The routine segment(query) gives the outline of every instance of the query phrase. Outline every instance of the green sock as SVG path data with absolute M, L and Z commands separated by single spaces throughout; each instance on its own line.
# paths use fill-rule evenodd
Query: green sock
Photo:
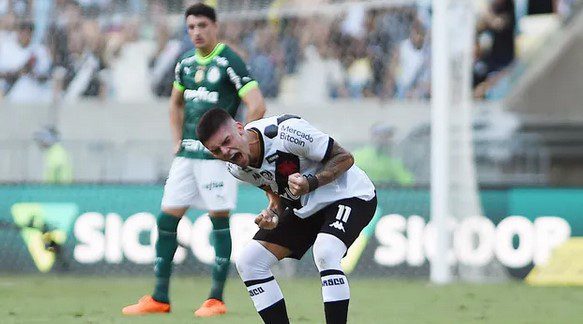
M 212 285 L 209 298 L 223 300 L 223 291 L 230 267 L 230 258 L 232 245 L 229 224 L 229 217 L 210 217 L 213 226 L 213 230 L 211 233 L 211 241 L 214 247 L 216 257 L 215 259 L 215 263 L 212 269 Z
M 174 255 L 178 245 L 177 240 L 177 229 L 180 218 L 161 212 L 157 220 L 158 232 L 158 239 L 155 246 L 156 252 L 156 258 L 154 268 L 156 279 L 156 283 L 153 295 L 152 296 L 156 301 L 169 303 L 169 282 L 172 270 L 172 263 Z

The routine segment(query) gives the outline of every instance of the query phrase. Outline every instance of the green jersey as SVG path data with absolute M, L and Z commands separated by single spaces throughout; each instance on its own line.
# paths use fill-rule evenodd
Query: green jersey
M 182 91 L 185 104 L 184 111 L 184 120 L 182 128 L 182 144 L 177 156 L 199 159 L 213 159 L 211 155 L 198 140 L 196 134 L 196 126 L 204 113 L 211 109 L 216 107 L 224 109 L 232 116 L 236 115 L 241 99 L 250 90 L 258 86 L 257 82 L 251 77 L 243 61 L 233 50 L 223 43 L 218 43 L 214 49 L 209 55 L 202 57 L 198 51 L 194 50 L 188 51 L 180 57 L 175 69 L 175 75 L 174 88 Z

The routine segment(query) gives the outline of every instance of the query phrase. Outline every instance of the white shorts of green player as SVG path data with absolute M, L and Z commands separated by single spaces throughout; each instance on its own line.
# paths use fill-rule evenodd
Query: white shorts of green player
M 164 192 L 161 205 L 162 209 L 171 208 L 192 207 L 197 209 L 206 211 L 211 210 L 215 211 L 228 210 L 232 210 L 236 207 L 237 193 L 237 181 L 228 171 L 224 162 L 217 160 L 213 160 L 193 159 L 181 157 L 175 157 L 171 166 L 168 178 L 164 188 Z

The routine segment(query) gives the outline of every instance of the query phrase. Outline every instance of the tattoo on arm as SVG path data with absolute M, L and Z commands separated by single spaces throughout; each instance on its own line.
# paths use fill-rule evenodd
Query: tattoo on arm
M 324 161 L 323 169 L 315 175 L 318 180 L 319 186 L 323 186 L 333 181 L 349 169 L 354 163 L 354 159 L 350 152 L 347 151 L 335 142 L 334 141 L 329 160 Z

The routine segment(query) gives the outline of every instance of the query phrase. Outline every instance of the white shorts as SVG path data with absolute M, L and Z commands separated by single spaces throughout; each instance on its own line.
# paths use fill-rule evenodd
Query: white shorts
M 210 211 L 234 210 L 237 198 L 237 181 L 228 171 L 226 165 L 223 161 L 215 160 L 192 159 L 181 157 L 175 157 L 172 163 L 167 181 L 164 188 L 164 192 L 161 204 L 162 208 L 172 208 L 193 207 L 201 210 Z

